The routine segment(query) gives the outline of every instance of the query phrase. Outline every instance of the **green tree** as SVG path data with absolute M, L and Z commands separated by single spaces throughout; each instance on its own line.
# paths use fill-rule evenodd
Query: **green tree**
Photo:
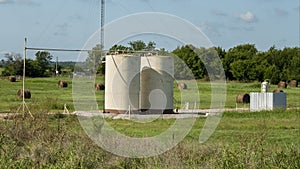
M 299 57 L 300 53 L 298 48 L 298 51 L 296 55 L 292 58 L 291 63 L 287 70 L 287 72 L 289 80 L 293 80 L 294 79 L 298 81 L 300 81 L 300 55 Z
M 50 76 L 51 74 L 51 61 L 53 57 L 49 52 L 43 51 L 39 51 L 34 55 L 36 56 L 36 60 L 38 68 L 39 72 L 38 70 L 37 76 L 42 77 Z
M 224 50 L 222 47 L 213 47 L 213 48 L 217 53 L 218 57 L 222 60 L 225 58 L 226 54 L 225 48 Z
M 135 41 L 132 41 L 128 43 L 134 51 L 138 51 L 145 50 L 146 49 L 146 45 L 143 41 L 139 40 Z
M 118 53 L 119 54 L 128 53 L 132 52 L 133 49 L 132 48 L 121 45 L 115 45 L 113 46 L 109 49 L 110 54 L 111 53 Z
M 197 53 L 194 50 L 196 49 L 194 46 L 190 45 L 184 45 L 186 46 L 179 47 L 172 52 L 172 54 L 176 55 L 178 58 L 179 59 L 174 60 L 175 68 L 174 67 L 175 78 L 178 79 L 189 79 L 193 77 L 194 77 L 197 79 L 203 78 L 206 72 L 200 58 L 197 54 L 200 54 L 200 51 L 197 51 Z M 188 69 L 190 69 L 192 73 L 193 74 L 189 73 Z
M 269 79 L 271 83 L 276 84 L 280 81 L 280 71 L 274 64 L 272 65 L 267 67 L 265 71 L 264 76 L 265 79 Z
M 273 46 L 266 52 L 265 53 L 265 59 L 267 62 L 264 73 L 264 78 L 266 79 L 270 79 L 271 81 L 271 83 L 276 84 L 280 81 L 283 80 L 287 80 L 287 74 L 285 66 L 289 64 L 286 62 L 291 62 L 287 59 L 286 59 L 282 53 L 282 50 L 280 50 L 275 48 L 277 47 Z
M 261 52 L 254 56 L 254 58 L 252 60 L 252 65 L 254 70 L 253 70 L 256 74 L 255 73 L 255 78 L 256 80 L 261 82 L 262 81 L 266 79 L 265 77 L 265 73 L 266 69 L 269 65 L 268 61 L 266 59 L 266 52 Z
M 86 70 L 90 73 L 95 74 L 99 72 L 98 67 L 99 69 L 99 67 L 102 63 L 103 58 L 105 57 L 105 53 L 103 52 L 102 51 L 102 46 L 99 44 L 98 44 L 91 50 L 93 51 L 88 52 L 88 56 L 86 60 L 86 65 L 88 70 Z
M 166 56 L 171 54 L 167 51 L 166 50 L 165 48 L 161 48 L 160 50 L 159 48 L 158 55 L 161 55 Z
M 239 45 L 233 48 L 229 49 L 225 56 L 225 57 L 223 60 L 223 64 L 225 72 L 225 74 L 228 80 L 238 80 L 238 79 L 242 81 L 250 81 L 249 76 L 245 77 L 245 79 L 241 79 L 241 77 L 236 77 L 235 75 L 240 75 L 238 74 L 240 73 L 236 72 L 234 76 L 233 72 L 237 71 L 238 69 L 234 70 L 233 71 L 231 65 L 235 65 L 235 69 L 244 65 L 239 66 L 236 64 L 243 64 L 243 62 L 233 63 L 240 60 L 252 60 L 258 52 L 254 44 L 242 44 L 244 45 Z M 249 62 L 247 63 L 251 63 L 253 62 Z
M 229 65 L 231 66 L 231 72 L 236 79 L 236 80 L 244 82 L 249 82 L 255 80 L 256 80 L 256 75 L 254 62 L 251 60 L 238 60 Z
M 214 80 L 225 79 L 225 76 L 224 71 L 220 57 L 221 48 L 217 48 L 218 50 L 214 47 L 206 49 L 205 48 L 195 49 L 196 52 L 199 57 L 200 57 L 201 61 L 200 65 L 202 70 L 203 70 L 203 76 L 206 78 L 204 79 Z M 224 56 L 225 54 L 223 53 L 222 55 Z
M 150 41 L 150 43 L 149 41 L 146 47 L 146 50 L 151 51 L 155 50 L 156 46 L 156 43 L 154 41 Z
M 102 63 L 99 65 L 97 73 L 103 75 L 105 75 L 105 63 L 104 65 L 105 61 L 105 56 L 102 60 Z
M 282 68 L 282 73 L 281 78 L 284 78 L 288 80 L 294 80 L 292 79 L 299 80 L 300 80 L 300 49 L 299 47 L 289 48 L 287 47 L 283 49 L 280 54 L 281 54 L 281 61 L 283 65 Z
M 3 76 L 18 75 L 22 75 L 23 73 L 23 61 L 21 57 L 21 54 L 15 53 L 8 53 L 4 55 L 7 60 L 5 63 L 4 71 L 2 73 Z
M 25 72 L 26 76 L 31 77 L 39 77 L 43 76 L 41 74 L 41 70 L 39 65 L 37 61 L 35 60 L 30 59 L 26 59 L 26 67 Z

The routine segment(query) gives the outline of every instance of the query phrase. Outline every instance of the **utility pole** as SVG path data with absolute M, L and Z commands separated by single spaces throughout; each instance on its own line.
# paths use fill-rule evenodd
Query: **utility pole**
M 56 71 L 55 69 L 56 76 L 58 76 L 58 72 L 59 74 L 58 69 L 58 57 L 56 57 Z
M 100 18 L 101 20 L 100 25 L 101 29 L 100 40 L 100 45 L 103 51 L 104 48 L 104 32 L 105 16 L 105 0 L 101 0 L 101 13 Z M 101 57 L 102 55 L 102 53 L 104 52 L 101 52 Z

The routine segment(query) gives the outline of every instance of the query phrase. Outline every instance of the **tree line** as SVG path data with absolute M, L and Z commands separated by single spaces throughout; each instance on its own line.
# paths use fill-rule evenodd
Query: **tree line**
M 127 43 L 130 46 L 116 45 L 112 46 L 109 50 L 109 53 L 132 53 L 136 51 L 154 51 L 160 55 L 176 56 L 174 68 L 176 79 L 187 79 L 192 78 L 199 79 L 216 80 L 222 78 L 226 78 L 226 80 L 243 82 L 262 81 L 266 79 L 275 84 L 281 81 L 295 80 L 300 81 L 300 47 L 286 47 L 282 49 L 278 49 L 274 46 L 270 47 L 267 51 L 258 51 L 254 44 L 242 44 L 226 50 L 220 47 L 202 48 L 204 47 L 196 47 L 192 45 L 186 45 L 178 47 L 172 51 L 166 51 L 164 48 L 156 49 L 156 43 L 151 41 L 146 44 L 145 42 L 139 40 Z M 29 59 L 26 60 L 26 75 L 30 77 L 45 77 L 50 76 L 55 68 L 50 64 L 53 57 L 49 52 L 43 51 L 39 51 L 35 54 L 36 58 L 35 60 Z M 90 70 L 94 73 L 105 74 L 105 65 L 100 63 L 105 59 L 100 52 L 102 48 L 100 45 L 96 45 L 88 55 L 86 61 L 88 67 L 94 67 Z M 6 76 L 11 75 L 22 75 L 23 67 L 22 60 L 20 55 L 14 56 L 6 55 L 7 61 L 2 60 L 1 63 L 4 67 L 2 75 Z M 60 65 L 58 69 L 62 69 Z
M 271 83 L 276 84 L 280 81 L 286 81 L 295 80 L 300 81 L 300 47 L 286 47 L 282 49 L 278 49 L 274 46 L 270 47 L 268 51 L 258 51 L 254 44 L 241 44 L 227 50 L 220 47 L 202 48 L 204 47 L 196 47 L 192 45 L 187 45 L 178 47 L 172 51 L 167 51 L 163 48 L 157 50 L 154 42 L 149 42 L 147 46 L 143 41 L 134 41 L 129 43 L 130 47 L 126 47 L 121 45 L 114 45 L 110 50 L 110 52 L 117 51 L 137 51 L 142 50 L 146 51 L 150 50 L 154 50 L 160 55 L 176 56 L 174 68 L 176 79 L 190 79 L 190 78 L 211 80 L 224 79 L 231 81 L 249 82 L 256 81 L 262 81 L 268 79 Z M 102 66 L 102 72 L 104 69 Z
M 207 68 L 210 65 L 218 65 L 218 60 L 207 61 L 208 58 L 216 58 L 210 56 L 216 55 L 220 58 L 225 74 L 226 80 L 234 80 L 243 82 L 262 81 L 266 79 L 269 79 L 271 83 L 276 84 L 280 81 L 284 81 L 295 80 L 300 81 L 300 52 L 299 47 L 286 47 L 283 49 L 277 49 L 274 45 L 267 51 L 258 51 L 254 44 L 244 44 L 233 47 L 226 51 L 220 47 L 215 47 L 207 49 L 203 48 L 196 48 L 190 45 L 179 47 L 172 52 L 185 62 L 192 71 L 196 79 L 208 78 Z M 214 67 L 215 71 L 219 71 L 220 67 Z M 215 77 L 208 77 L 213 78 Z
M 31 59 L 26 59 L 26 67 L 25 72 L 26 76 L 31 77 L 47 77 L 51 76 L 53 71 L 55 71 L 55 67 L 51 66 L 51 61 L 53 57 L 49 52 L 43 51 L 38 51 L 35 55 L 36 59 L 35 60 Z M 7 61 L 3 60 L 1 62 L 2 66 L 3 64 L 4 69 L 2 72 L 2 76 L 19 75 L 23 75 L 23 61 L 24 61 L 21 56 L 21 55 L 6 54 L 5 56 Z

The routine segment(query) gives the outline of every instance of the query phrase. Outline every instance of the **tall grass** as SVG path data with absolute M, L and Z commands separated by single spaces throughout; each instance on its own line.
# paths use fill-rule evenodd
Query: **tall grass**
M 34 120 L 29 117 L 22 118 L 20 115 L 13 119 L 8 119 L 0 122 L 0 168 L 299 168 L 300 166 L 300 135 L 299 116 L 299 112 L 295 110 L 288 111 L 278 110 L 279 111 L 247 113 L 226 112 L 213 136 L 205 144 L 199 144 L 198 139 L 201 128 L 205 122 L 205 118 L 198 118 L 193 128 L 184 140 L 172 149 L 160 155 L 149 158 L 138 158 L 134 159 L 119 157 L 103 150 L 92 142 L 82 129 L 76 117 L 72 115 L 68 116 L 57 113 L 53 115 L 37 114 Z M 135 135 L 136 128 L 140 128 L 143 133 L 152 132 L 153 130 L 163 132 L 165 128 L 159 126 L 167 126 L 173 123 L 174 120 L 159 119 L 154 121 L 147 126 L 129 121 L 123 120 L 112 120 L 106 119 L 112 126 L 127 135 Z M 127 131 L 122 130 L 122 126 L 127 126 Z
M 198 118 L 186 138 L 174 148 L 160 155 L 154 157 L 133 159 L 116 156 L 102 149 L 92 142 L 83 130 L 76 116 L 61 114 L 65 103 L 70 111 L 74 110 L 72 98 L 72 79 L 57 77 L 59 78 L 42 78 L 26 79 L 26 87 L 32 91 L 32 99 L 25 100 L 35 118 L 18 116 L 12 119 L 5 119 L 0 122 L 0 168 L 300 168 L 300 138 L 299 109 L 255 112 L 225 112 L 219 125 L 210 139 L 205 144 L 199 144 L 198 139 L 206 118 Z M 129 136 L 140 137 L 150 137 L 158 134 L 165 130 L 174 123 L 174 119 L 158 119 L 146 124 L 123 120 L 105 119 L 117 131 Z M 22 82 L 11 83 L 6 80 L 0 80 L 0 112 L 15 112 L 22 101 L 16 97 L 16 92 L 22 86 Z M 227 84 L 227 96 L 226 107 L 235 107 L 235 98 L 238 93 L 248 93 L 252 91 L 260 91 L 260 83 L 247 84 L 231 82 Z M 210 84 L 206 82 L 198 82 L 201 104 L 201 108 L 210 108 Z M 299 107 L 299 88 L 286 88 L 288 107 Z M 57 87 L 57 82 L 62 79 L 69 81 L 69 88 L 61 89 Z M 103 102 L 103 91 L 96 91 L 96 97 L 100 109 Z M 175 89 L 175 98 L 179 96 L 179 90 Z M 97 81 L 103 81 L 103 77 L 97 77 Z M 55 112 L 56 114 L 48 115 L 47 112 Z M 271 90 L 277 87 L 271 86 Z

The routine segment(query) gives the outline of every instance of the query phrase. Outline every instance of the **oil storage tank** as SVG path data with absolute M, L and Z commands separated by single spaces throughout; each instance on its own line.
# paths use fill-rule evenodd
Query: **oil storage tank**
M 173 96 L 174 74 L 174 61 L 173 57 L 165 56 L 147 56 L 141 57 L 141 63 L 140 86 L 140 111 L 151 114 L 164 113 L 173 113 Z
M 106 55 L 105 79 L 105 106 L 104 111 L 108 113 L 125 113 L 129 111 L 139 111 L 139 102 L 140 80 L 140 74 L 141 60 L 139 56 L 125 55 Z

